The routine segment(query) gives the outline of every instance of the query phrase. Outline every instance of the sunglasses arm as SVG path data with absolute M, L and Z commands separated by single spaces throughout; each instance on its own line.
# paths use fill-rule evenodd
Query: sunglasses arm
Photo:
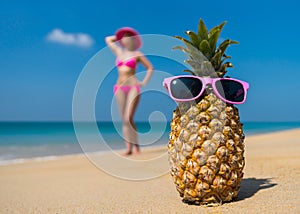
M 163 86 L 167 91 L 168 89 L 168 85 L 166 80 L 164 80 L 162 86 L 163 84 Z

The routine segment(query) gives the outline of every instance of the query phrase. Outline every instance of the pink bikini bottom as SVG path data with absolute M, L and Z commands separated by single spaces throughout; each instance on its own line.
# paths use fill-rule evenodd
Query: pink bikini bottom
M 120 85 L 114 85 L 113 91 L 115 95 L 119 89 L 123 91 L 126 95 L 128 94 L 130 90 L 134 88 L 139 94 L 140 90 L 140 86 L 138 85 L 124 86 L 125 85 L 118 86 Z

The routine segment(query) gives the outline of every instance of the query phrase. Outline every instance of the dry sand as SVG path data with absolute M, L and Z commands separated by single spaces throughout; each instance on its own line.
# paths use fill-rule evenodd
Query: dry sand
M 140 213 L 300 213 L 300 129 L 246 137 L 246 159 L 245 174 L 237 200 L 218 207 L 207 207 L 188 205 L 182 202 L 173 184 L 171 176 L 167 173 L 168 165 L 166 154 L 166 147 L 145 150 L 139 157 L 134 157 L 135 161 L 129 159 L 125 159 L 113 154 L 95 155 L 93 161 L 82 155 L 61 157 L 57 160 L 41 161 L 28 161 L 24 163 L 0 166 L 0 213 Z M 140 181 L 134 181 L 129 179 L 140 179 Z

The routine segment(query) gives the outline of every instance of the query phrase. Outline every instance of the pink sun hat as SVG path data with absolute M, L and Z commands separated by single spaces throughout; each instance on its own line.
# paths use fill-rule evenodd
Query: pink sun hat
M 135 38 L 136 44 L 136 49 L 140 48 L 142 44 L 141 38 L 138 32 L 134 29 L 130 27 L 123 27 L 119 29 L 118 29 L 115 34 L 118 42 L 120 43 L 120 45 L 124 47 L 124 45 L 123 45 L 121 40 L 125 33 L 129 33 L 133 35 L 132 36 Z

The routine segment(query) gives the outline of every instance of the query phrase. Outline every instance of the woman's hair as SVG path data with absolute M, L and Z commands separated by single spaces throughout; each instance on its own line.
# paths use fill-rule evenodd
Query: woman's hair
M 133 34 L 130 32 L 126 32 L 125 34 L 124 32 L 123 38 L 125 36 L 126 37 L 130 37 L 134 35 L 135 34 Z

